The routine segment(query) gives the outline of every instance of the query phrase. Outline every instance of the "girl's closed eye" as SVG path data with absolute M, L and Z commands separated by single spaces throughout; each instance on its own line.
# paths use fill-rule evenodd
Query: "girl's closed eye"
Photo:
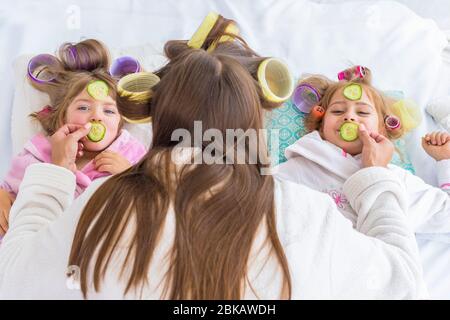
M 115 109 L 111 108 L 108 108 L 104 109 L 104 111 L 106 114 L 113 115 L 117 113 Z
M 77 110 L 84 111 L 90 110 L 89 109 L 89 105 L 81 105 L 77 107 Z

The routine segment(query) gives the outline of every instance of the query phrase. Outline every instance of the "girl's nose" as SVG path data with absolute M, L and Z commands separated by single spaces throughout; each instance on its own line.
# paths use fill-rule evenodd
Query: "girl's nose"
M 347 110 L 347 111 L 344 115 L 344 121 L 356 121 L 356 116 L 353 110 Z
M 98 121 L 102 121 L 102 111 L 98 108 L 96 108 L 96 110 L 95 108 L 91 114 L 91 120 Z

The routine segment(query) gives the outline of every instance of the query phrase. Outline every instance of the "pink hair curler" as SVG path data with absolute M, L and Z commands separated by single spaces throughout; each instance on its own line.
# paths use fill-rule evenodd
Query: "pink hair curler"
M 339 81 L 344 80 L 351 81 L 352 79 L 359 78 L 364 78 L 366 74 L 365 68 L 362 66 L 359 65 L 354 67 L 346 69 L 338 73 L 338 79 Z
M 385 124 L 386 127 L 390 130 L 395 130 L 400 128 L 401 126 L 401 122 L 399 118 L 395 116 L 391 115 L 387 115 L 384 120 Z

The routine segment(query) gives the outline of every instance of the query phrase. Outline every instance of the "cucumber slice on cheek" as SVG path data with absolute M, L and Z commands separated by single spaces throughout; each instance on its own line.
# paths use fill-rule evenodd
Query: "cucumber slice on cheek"
M 101 122 L 97 122 L 93 121 L 91 123 L 92 125 L 89 133 L 87 136 L 88 139 L 93 142 L 97 142 L 101 141 L 104 137 L 106 132 L 106 128 Z

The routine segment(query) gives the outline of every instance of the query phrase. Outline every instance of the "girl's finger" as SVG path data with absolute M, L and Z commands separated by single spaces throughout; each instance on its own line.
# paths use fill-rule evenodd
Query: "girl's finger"
M 96 160 L 94 161 L 95 165 L 95 167 L 98 167 L 104 165 L 112 165 L 113 163 L 114 162 L 110 159 L 104 158 L 100 158 L 102 159 Z
M 95 159 L 113 159 L 117 158 L 117 154 L 113 152 L 109 151 L 108 152 L 104 151 L 103 152 L 96 156 Z
M 446 133 L 442 132 L 441 131 L 440 137 L 440 141 L 441 145 L 444 145 L 446 142 L 447 136 L 446 138 Z
M 106 165 L 102 165 L 96 169 L 99 171 L 102 172 L 111 172 L 113 168 L 113 166 L 109 164 L 104 164 Z
M 422 137 L 421 142 L 423 148 L 425 149 L 428 144 L 429 146 L 429 143 L 426 139 L 426 137 Z
M 83 126 L 82 126 L 75 131 L 70 134 L 77 142 L 88 134 L 92 125 L 92 124 L 88 122 Z
M 383 134 L 375 133 L 374 132 L 370 134 L 371 137 L 378 143 L 379 143 L 387 139 L 387 138 L 382 135 Z
M 436 137 L 436 132 L 433 132 L 431 135 L 431 144 L 435 145 L 437 144 Z
M 370 137 L 369 133 L 366 128 L 362 123 L 359 127 L 359 135 L 361 142 L 362 140 L 363 145 L 370 145 L 373 141 L 374 140 Z
M 6 219 L 3 210 L 0 214 L 0 233 L 3 235 L 7 232 L 8 228 L 8 223 Z
M 450 141 L 450 136 L 448 133 L 445 137 L 445 141 L 444 144 L 445 144 Z
M 440 141 L 440 133 L 438 132 L 435 133 L 435 137 L 436 145 L 439 146 L 440 146 L 441 142 Z
M 64 135 L 68 135 L 82 127 L 82 125 L 76 124 L 64 124 L 63 126 L 58 129 L 55 133 L 63 133 Z

